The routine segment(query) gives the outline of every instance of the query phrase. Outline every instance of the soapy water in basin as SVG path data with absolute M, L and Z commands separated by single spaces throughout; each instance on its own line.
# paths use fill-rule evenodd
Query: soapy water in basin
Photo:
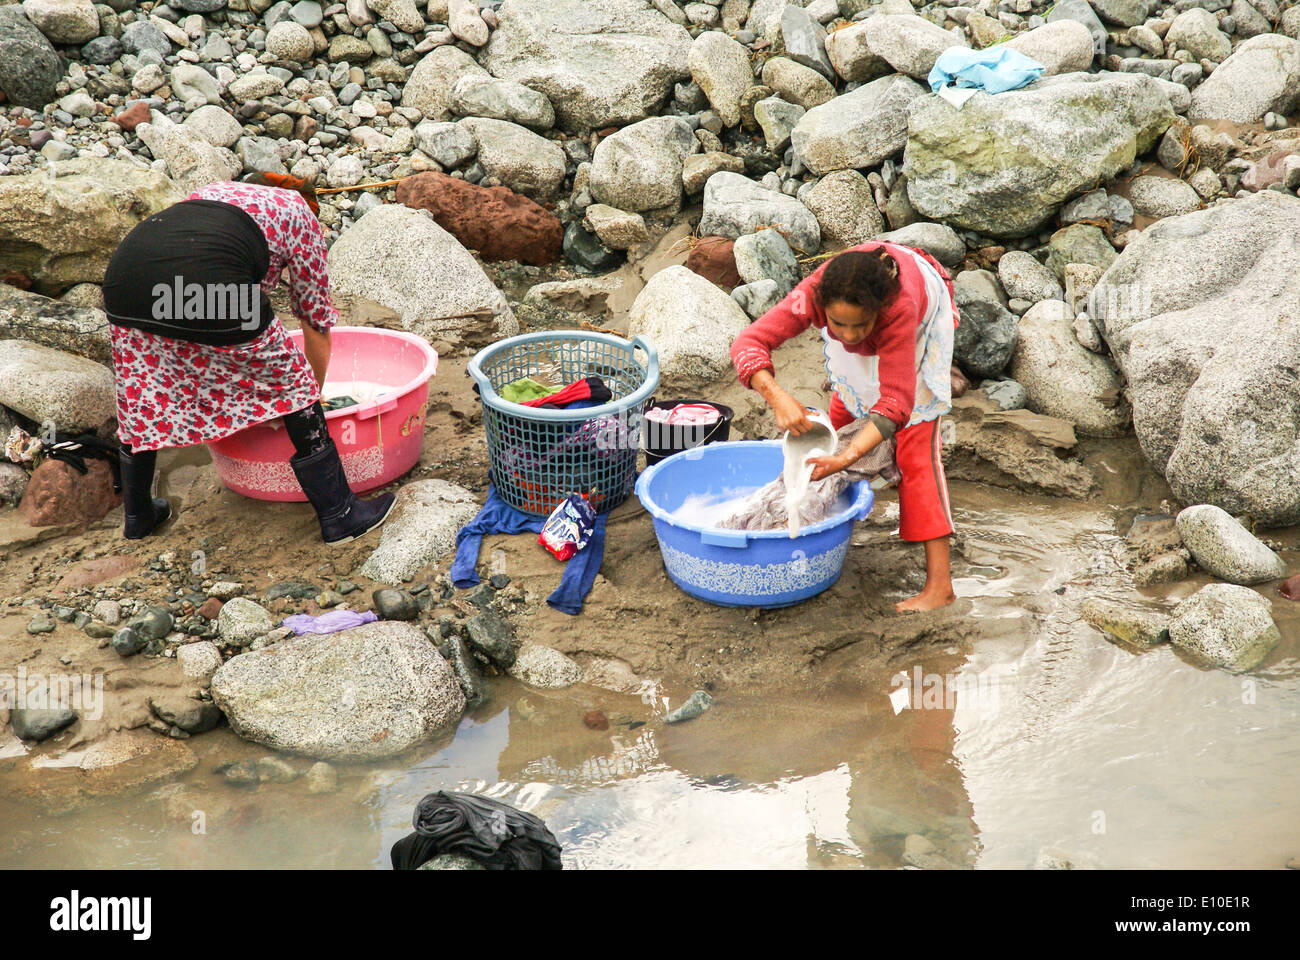
M 671 517 L 680 523 L 698 527 L 716 527 L 723 521 L 738 511 L 759 488 L 754 486 L 745 488 L 730 488 L 719 494 L 693 494 L 687 497 L 681 506 L 672 512 Z
M 749 507 L 751 499 L 765 488 L 761 487 L 730 488 L 719 494 L 695 494 L 688 496 L 681 506 L 671 513 L 672 518 L 680 523 L 702 528 L 718 528 L 731 516 Z M 846 494 L 840 494 L 826 516 L 839 515 L 849 508 L 852 498 Z M 774 520 L 770 523 L 748 529 L 776 530 L 782 526 Z
M 392 393 L 396 388 L 390 385 L 364 380 L 345 380 L 335 381 L 327 379 L 321 391 L 321 401 L 327 401 L 342 397 L 352 397 L 358 404 L 367 403 L 387 393 Z

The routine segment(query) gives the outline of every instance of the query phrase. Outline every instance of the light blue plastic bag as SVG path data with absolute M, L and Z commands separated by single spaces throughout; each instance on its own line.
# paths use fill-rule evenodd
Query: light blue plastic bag
M 958 47 L 950 48 L 940 55 L 928 77 L 928 82 L 933 92 L 948 84 L 952 84 L 959 88 L 978 88 L 992 95 L 1021 87 L 1041 77 L 1045 69 L 1044 65 L 1012 48 L 998 45 L 981 50 Z

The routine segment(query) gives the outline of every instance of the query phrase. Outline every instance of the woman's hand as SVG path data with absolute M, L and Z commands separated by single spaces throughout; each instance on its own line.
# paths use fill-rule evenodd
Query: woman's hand
M 317 331 L 308 324 L 304 322 L 301 327 L 303 335 L 303 351 L 311 368 L 319 387 L 323 387 L 326 378 L 328 366 L 331 354 L 331 340 L 329 330 Z
M 821 480 L 852 465 L 857 460 L 843 453 L 835 456 L 808 457 L 804 462 L 815 466 L 810 478 L 814 482 Z

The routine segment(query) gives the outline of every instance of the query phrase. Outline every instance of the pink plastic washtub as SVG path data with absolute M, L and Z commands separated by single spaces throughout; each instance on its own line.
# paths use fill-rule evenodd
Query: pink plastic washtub
M 338 448 L 350 486 L 358 493 L 388 484 L 415 467 L 422 450 L 429 381 L 436 371 L 438 355 L 423 338 L 409 333 L 369 327 L 337 326 L 332 331 L 332 351 L 327 382 L 362 381 L 393 388 L 380 391 L 372 400 L 325 413 L 329 432 Z M 228 488 L 250 498 L 275 501 L 306 501 L 288 461 L 295 452 L 279 418 L 244 429 L 208 445 L 221 482 Z M 290 338 L 301 349 L 302 332 L 290 331 Z

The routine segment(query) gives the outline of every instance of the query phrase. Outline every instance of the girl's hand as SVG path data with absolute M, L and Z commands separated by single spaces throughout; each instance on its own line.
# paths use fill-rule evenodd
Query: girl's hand
M 812 423 L 808 420 L 806 407 L 788 393 L 781 391 L 769 400 L 778 428 L 797 436 L 801 435 L 811 429 Z
M 842 454 L 834 456 L 810 457 L 804 462 L 815 466 L 810 478 L 813 481 L 821 480 L 852 465 L 856 461 Z

